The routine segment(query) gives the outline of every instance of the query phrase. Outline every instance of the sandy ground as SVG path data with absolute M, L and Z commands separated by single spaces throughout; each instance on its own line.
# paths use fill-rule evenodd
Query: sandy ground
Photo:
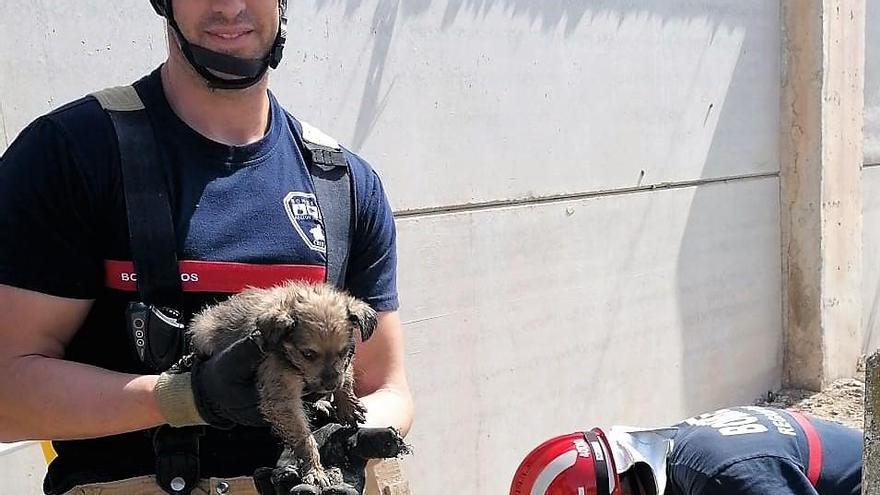
M 808 391 L 797 389 L 786 389 L 773 393 L 758 402 L 757 405 L 769 406 L 783 408 L 789 408 L 814 415 L 827 420 L 862 429 L 864 421 L 864 382 L 860 379 L 842 379 L 833 383 L 821 392 Z

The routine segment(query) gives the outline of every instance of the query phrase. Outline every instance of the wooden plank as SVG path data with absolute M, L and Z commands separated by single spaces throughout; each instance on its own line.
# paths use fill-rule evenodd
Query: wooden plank
M 863 470 L 862 492 L 866 494 L 873 494 L 880 493 L 880 442 L 880 419 L 877 415 L 880 404 L 880 351 L 877 351 L 866 360 L 865 416 Z
M 367 474 L 367 483 L 365 489 L 364 495 L 411 495 L 411 491 L 403 471 L 400 460 L 395 458 L 377 461 L 373 461 L 368 465 Z

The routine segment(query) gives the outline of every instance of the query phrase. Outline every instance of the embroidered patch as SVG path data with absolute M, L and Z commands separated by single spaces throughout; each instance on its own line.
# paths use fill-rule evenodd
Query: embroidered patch
M 320 211 L 314 194 L 301 192 L 289 192 L 283 200 L 285 210 L 293 226 L 306 244 L 313 250 L 322 253 L 326 253 L 326 240 Z

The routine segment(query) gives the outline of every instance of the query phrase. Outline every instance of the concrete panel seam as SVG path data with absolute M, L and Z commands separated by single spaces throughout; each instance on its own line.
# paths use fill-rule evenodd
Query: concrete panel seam
M 394 213 L 395 218 L 425 217 L 456 213 L 490 210 L 504 208 L 566 202 L 599 197 L 607 197 L 656 191 L 690 188 L 710 184 L 766 179 L 779 177 L 779 172 L 758 173 L 683 181 L 674 181 L 630 187 L 553 195 L 539 197 L 499 200 L 424 208 L 420 208 L 396 211 Z

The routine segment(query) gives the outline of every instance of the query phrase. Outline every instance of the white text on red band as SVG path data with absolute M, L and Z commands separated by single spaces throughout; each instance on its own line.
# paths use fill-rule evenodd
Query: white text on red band
M 181 282 L 199 282 L 199 273 L 181 273 L 180 276 Z M 137 282 L 137 273 L 131 273 L 121 272 L 120 275 L 120 280 L 123 282 Z

